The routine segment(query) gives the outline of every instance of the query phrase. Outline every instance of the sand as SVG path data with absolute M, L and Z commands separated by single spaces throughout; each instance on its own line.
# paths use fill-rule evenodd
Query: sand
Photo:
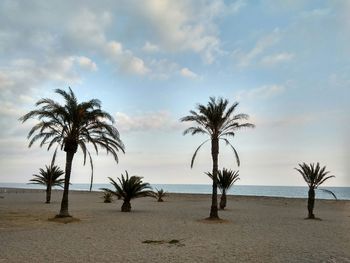
M 121 200 L 108 204 L 103 203 L 100 192 L 70 192 L 70 213 L 81 221 L 66 224 L 49 221 L 59 210 L 62 191 L 53 191 L 52 204 L 44 204 L 45 192 L 37 190 L 0 190 L 0 262 L 202 262 L 350 262 L 350 201 L 316 200 L 315 214 L 323 220 L 303 220 L 307 213 L 305 199 L 298 199 L 228 196 L 227 210 L 219 212 L 220 217 L 225 220 L 220 223 L 212 223 L 202 220 L 209 215 L 210 195 L 170 194 L 162 204 L 151 198 L 144 198 L 132 200 L 132 213 L 120 213 Z

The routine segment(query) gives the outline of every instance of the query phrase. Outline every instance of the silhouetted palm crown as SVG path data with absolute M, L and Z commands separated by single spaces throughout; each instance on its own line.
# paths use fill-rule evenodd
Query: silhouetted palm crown
M 59 177 L 65 173 L 57 166 L 47 166 L 46 164 L 45 168 L 47 168 L 45 170 L 41 168 L 39 170 L 39 174 L 36 174 L 32 175 L 36 178 L 30 179 L 31 184 L 36 184 L 47 185 L 51 184 L 51 186 L 60 186 L 62 187 L 63 182 L 64 184 L 64 178 L 60 179 Z
M 41 140 L 40 147 L 48 143 L 48 150 L 56 143 L 60 144 L 62 149 L 67 152 L 69 151 L 76 152 L 78 147 L 82 149 L 84 156 L 84 165 L 86 161 L 86 155 L 88 154 L 91 162 L 90 152 L 87 150 L 86 143 L 92 143 L 98 154 L 98 146 L 105 149 L 109 153 L 111 153 L 116 161 L 118 161 L 117 153 L 120 149 L 124 153 L 124 146 L 119 137 L 119 133 L 113 125 L 114 121 L 111 115 L 101 110 L 100 100 L 93 99 L 87 102 L 78 103 L 77 99 L 70 87 L 68 92 L 57 88 L 55 92 L 61 95 L 65 101 L 65 105 L 62 105 L 55 101 L 47 98 L 39 100 L 36 105 L 42 108 L 35 110 L 34 109 L 19 119 L 24 122 L 31 118 L 36 117 L 41 121 L 33 127 L 28 134 L 28 138 L 31 138 L 29 148 L 36 140 Z
M 303 177 L 306 183 L 308 184 L 309 188 L 315 189 L 323 183 L 328 179 L 334 177 L 336 177 L 332 175 L 333 176 L 326 176 L 330 173 L 328 171 L 324 171 L 326 170 L 326 166 L 325 166 L 321 168 L 318 162 L 315 166 L 315 164 L 311 164 L 309 165 L 305 163 L 299 165 L 300 168 L 295 168 Z
M 55 166 L 55 161 L 57 152 L 57 148 L 52 157 L 51 163 L 49 166 L 45 165 L 45 170 L 41 168 L 39 170 L 39 175 L 37 174 L 33 174 L 34 178 L 29 181 L 33 184 L 39 184 L 49 186 L 61 186 L 61 188 L 63 183 L 64 185 L 64 179 L 59 179 L 60 176 L 64 174 L 64 171 L 60 169 L 61 168 L 56 165 Z
M 234 112 L 239 103 L 236 102 L 232 105 L 228 107 L 229 101 L 226 99 L 220 98 L 210 97 L 210 101 L 208 102 L 207 106 L 199 104 L 197 107 L 198 112 L 192 110 L 190 111 L 191 115 L 182 118 L 181 122 L 190 121 L 198 124 L 189 128 L 184 131 L 184 135 L 189 134 L 193 135 L 198 134 L 206 134 L 212 139 L 216 138 L 224 141 L 228 145 L 230 145 L 235 154 L 238 165 L 240 164 L 240 160 L 236 151 L 227 138 L 229 137 L 233 137 L 238 129 L 245 127 L 254 127 L 254 125 L 250 123 L 241 123 L 241 121 L 249 118 L 248 114 L 239 114 L 235 115 Z M 197 153 L 201 146 L 209 140 L 206 140 L 197 148 L 192 158 L 191 163 L 192 168 Z

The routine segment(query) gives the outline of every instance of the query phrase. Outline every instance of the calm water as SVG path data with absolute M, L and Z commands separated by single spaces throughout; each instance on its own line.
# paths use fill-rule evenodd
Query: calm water
M 252 186 L 238 185 L 232 187 L 228 192 L 228 194 L 237 195 L 262 196 L 280 197 L 301 198 L 307 198 L 308 187 L 290 186 Z M 184 193 L 207 194 L 211 194 L 211 186 L 207 185 L 193 184 L 189 185 L 181 184 L 153 184 L 152 187 L 158 189 L 163 188 L 165 191 L 173 193 Z M 325 189 L 329 189 L 335 193 L 338 199 L 345 200 L 350 200 L 350 187 L 325 187 Z M 0 183 L 0 187 L 40 189 L 45 189 L 41 186 L 18 183 Z M 331 195 L 320 190 L 316 190 L 316 197 L 319 199 L 334 199 Z M 76 190 L 89 190 L 89 184 L 72 184 L 69 189 Z M 101 188 L 111 188 L 111 184 L 93 184 L 93 190 L 97 191 Z

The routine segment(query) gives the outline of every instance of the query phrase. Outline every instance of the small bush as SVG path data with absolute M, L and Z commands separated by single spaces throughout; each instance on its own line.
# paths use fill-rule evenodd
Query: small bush
M 163 198 L 167 195 L 167 191 L 166 193 L 163 189 L 155 189 L 157 190 L 153 193 L 153 197 L 157 199 L 158 202 L 162 202 L 164 201 Z
M 104 203 L 111 203 L 113 199 L 112 198 L 112 194 L 109 192 L 104 192 L 104 194 L 102 198 L 104 199 Z

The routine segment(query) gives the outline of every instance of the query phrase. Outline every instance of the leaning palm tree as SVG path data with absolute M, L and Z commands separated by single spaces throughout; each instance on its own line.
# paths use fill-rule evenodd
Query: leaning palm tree
M 246 127 L 254 127 L 254 125 L 250 123 L 241 123 L 241 121 L 246 120 L 250 117 L 246 114 L 239 114 L 235 115 L 234 112 L 239 103 L 236 102 L 229 106 L 229 100 L 221 98 L 217 99 L 211 96 L 207 106 L 199 104 L 197 107 L 198 112 L 191 110 L 190 115 L 182 118 L 181 121 L 183 122 L 187 121 L 194 122 L 195 126 L 186 129 L 183 134 L 185 135 L 189 133 L 192 135 L 199 134 L 204 134 L 210 137 L 201 144 L 195 151 L 191 161 L 191 168 L 193 167 L 194 161 L 198 151 L 206 142 L 211 141 L 211 154 L 213 163 L 212 170 L 213 179 L 212 192 L 212 202 L 209 219 L 218 219 L 217 194 L 217 182 L 218 164 L 219 144 L 219 140 L 221 140 L 231 147 L 235 155 L 238 166 L 241 165 L 237 151 L 229 141 L 227 137 L 234 137 L 237 130 Z
M 98 155 L 98 147 L 102 148 L 113 155 L 114 159 L 118 162 L 117 152 L 122 151 L 124 154 L 124 146 L 119 136 L 118 130 L 113 126 L 114 120 L 111 115 L 106 112 L 101 110 L 101 102 L 96 99 L 79 103 L 73 91 L 69 88 L 68 92 L 57 88 L 55 92 L 63 97 L 65 103 L 63 105 L 51 99 L 47 98 L 39 100 L 36 104 L 37 109 L 31 111 L 20 118 L 23 123 L 31 118 L 37 118 L 39 121 L 30 131 L 27 138 L 30 139 L 29 148 L 35 142 L 40 140 L 40 146 L 47 144 L 49 150 L 54 144 L 58 144 L 66 153 L 65 183 L 60 212 L 56 217 L 70 217 L 68 210 L 68 197 L 70 177 L 73 158 L 79 147 L 82 151 L 84 156 L 84 165 L 88 154 L 91 165 L 92 163 L 91 154 L 87 148 L 87 144 L 92 144 Z
M 315 219 L 315 215 L 313 213 L 315 198 L 315 189 L 316 189 L 323 183 L 328 179 L 334 177 L 336 177 L 332 175 L 328 177 L 329 171 L 324 171 L 326 170 L 326 166 L 325 166 L 321 168 L 318 162 L 317 161 L 316 167 L 314 163 L 312 163 L 309 165 L 305 163 L 299 165 L 300 168 L 295 168 L 303 177 L 305 181 L 308 185 L 309 186 L 308 197 L 308 216 L 307 218 L 311 219 Z M 327 190 L 327 192 L 330 192 L 334 197 L 335 195 L 331 191 Z
M 234 171 L 224 168 L 223 167 L 222 171 L 218 170 L 218 176 L 217 180 L 218 186 L 222 194 L 221 193 L 220 205 L 219 203 L 220 209 L 224 210 L 226 206 L 227 200 L 226 193 L 233 185 L 236 181 L 240 179 L 239 177 L 239 173 L 238 171 Z M 206 173 L 211 179 L 213 179 L 213 175 L 210 172 Z
M 49 166 L 45 165 L 45 170 L 41 168 L 39 170 L 39 174 L 34 174 L 33 177 L 35 178 L 30 179 L 30 184 L 36 184 L 45 185 L 46 187 L 46 203 L 50 203 L 51 197 L 51 193 L 52 187 L 57 186 L 63 187 L 64 182 L 64 178 L 58 178 L 65 173 L 61 170 L 56 164 L 55 166 L 55 159 L 57 151 L 55 151 L 50 165 Z
M 121 173 L 121 178 L 117 178 L 118 182 L 109 177 L 110 183 L 114 186 L 116 190 L 114 191 L 110 189 L 106 188 L 101 188 L 102 191 L 108 192 L 118 197 L 118 199 L 123 199 L 123 203 L 121 209 L 122 212 L 131 212 L 131 202 L 130 204 L 131 199 L 150 196 L 150 197 L 154 195 L 151 187 L 149 183 L 142 182 L 142 177 L 136 176 L 132 176 L 129 178 L 128 172 L 126 171 L 126 177 Z

